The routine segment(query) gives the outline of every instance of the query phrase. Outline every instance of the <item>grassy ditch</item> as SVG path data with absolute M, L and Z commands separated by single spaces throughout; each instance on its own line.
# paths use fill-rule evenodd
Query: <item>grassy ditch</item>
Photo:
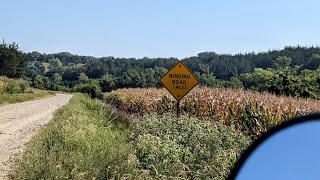
M 84 95 L 78 94 L 71 99 L 69 104 L 59 109 L 55 114 L 54 119 L 33 138 L 27 146 L 27 150 L 18 162 L 15 171 L 11 176 L 12 179 L 126 179 L 203 179 L 225 179 L 230 169 L 243 149 L 247 147 L 250 141 L 248 137 L 220 123 L 214 123 L 184 116 L 178 119 L 172 117 L 168 114 L 160 117 L 156 115 L 150 115 L 143 117 L 138 121 L 130 122 L 128 127 L 124 125 L 110 111 L 106 111 L 104 106 Z
M 71 99 L 69 104 L 59 109 L 55 114 L 53 120 L 34 137 L 27 146 L 27 149 L 22 158 L 18 160 L 16 169 L 11 178 L 14 179 L 99 179 L 107 179 L 112 178 L 117 179 L 121 177 L 131 177 L 136 169 L 137 161 L 128 141 L 128 133 L 126 129 L 119 126 L 116 126 L 111 123 L 111 118 L 104 109 L 103 106 L 90 99 L 86 96 L 77 94 Z

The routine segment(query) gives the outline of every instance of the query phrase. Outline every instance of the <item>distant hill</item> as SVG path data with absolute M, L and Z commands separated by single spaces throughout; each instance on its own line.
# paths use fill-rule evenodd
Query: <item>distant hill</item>
M 272 68 L 272 61 L 281 56 L 291 57 L 292 61 L 291 67 L 298 65 L 304 65 L 307 69 L 311 56 L 314 54 L 320 54 L 320 47 L 311 47 L 289 46 L 279 50 L 272 50 L 265 52 L 253 53 L 244 53 L 232 55 L 230 54 L 218 54 L 214 52 L 203 52 L 191 57 L 186 58 L 181 60 L 188 66 L 190 70 L 201 72 L 205 71 L 198 64 L 206 64 L 208 68 L 207 70 L 220 79 L 225 79 L 245 73 L 253 72 L 255 68 Z M 51 59 L 58 58 L 65 67 L 71 64 L 79 65 L 77 64 L 85 64 L 87 68 L 94 66 L 100 66 L 99 72 L 95 73 L 86 73 L 92 78 L 99 78 L 106 74 L 118 74 L 124 71 L 128 68 L 140 70 L 140 69 L 162 67 L 169 69 L 179 59 L 175 58 L 149 58 L 147 57 L 138 59 L 134 58 L 116 58 L 111 56 L 107 57 L 97 58 L 90 56 L 84 56 L 74 55 L 68 52 L 64 52 L 51 54 L 44 54 L 34 51 L 35 52 L 25 53 L 28 62 L 36 61 L 47 62 Z

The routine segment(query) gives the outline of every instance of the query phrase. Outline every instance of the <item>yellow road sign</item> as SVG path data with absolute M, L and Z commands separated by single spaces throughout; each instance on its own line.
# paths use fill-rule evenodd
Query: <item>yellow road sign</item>
M 161 82 L 166 88 L 175 98 L 178 102 L 179 101 L 190 91 L 197 85 L 199 81 L 197 79 L 184 64 L 180 61 L 178 61 L 172 68 L 172 69 L 167 72 L 161 79 Z

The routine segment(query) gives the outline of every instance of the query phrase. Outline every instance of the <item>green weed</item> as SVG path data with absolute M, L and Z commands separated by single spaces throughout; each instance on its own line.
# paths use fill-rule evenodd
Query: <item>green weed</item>
M 102 107 L 94 101 L 83 95 L 75 95 L 71 100 L 69 104 L 59 109 L 55 114 L 54 118 L 27 146 L 27 150 L 22 158 L 19 162 L 14 174 L 12 176 L 13 179 L 102 179 L 117 179 L 134 176 L 137 171 L 136 167 L 138 162 L 128 141 L 126 132 L 117 127 L 113 127 L 113 123 L 107 123 L 106 115 L 105 111 L 101 111 Z
M 196 118 L 190 118 L 183 116 L 177 119 L 170 116 L 159 117 L 155 115 L 144 118 L 136 126 L 134 132 L 131 137 L 133 146 L 140 163 L 140 168 L 145 169 L 156 179 L 163 178 L 176 179 L 180 178 L 193 179 L 225 179 L 229 172 L 229 170 L 235 162 L 244 148 L 248 146 L 249 142 L 249 138 L 220 123 L 213 123 L 206 121 L 201 121 Z

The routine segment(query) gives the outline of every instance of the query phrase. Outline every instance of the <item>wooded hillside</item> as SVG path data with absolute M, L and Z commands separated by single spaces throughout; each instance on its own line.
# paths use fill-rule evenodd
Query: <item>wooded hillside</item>
M 155 87 L 161 87 L 160 78 L 180 59 L 174 58 L 117 58 L 112 56 L 99 58 L 88 56 L 84 56 L 74 55 L 68 52 L 55 53 L 51 54 L 44 54 L 36 51 L 27 53 L 20 52 L 17 44 L 8 44 L 2 43 L 0 50 L 0 75 L 5 75 L 11 77 L 23 77 L 30 82 L 31 86 L 41 89 L 84 92 L 90 94 L 94 97 L 100 97 L 102 92 L 109 91 L 120 88 Z M 266 91 L 281 95 L 287 95 L 299 97 L 303 97 L 320 98 L 320 47 L 304 47 L 296 46 L 294 47 L 286 47 L 281 50 L 271 50 L 266 52 L 237 54 L 233 55 L 229 54 L 218 54 L 214 52 L 204 52 L 192 57 L 181 59 L 196 76 L 200 81 L 200 85 L 211 87 L 219 87 L 242 88 L 260 91 Z

